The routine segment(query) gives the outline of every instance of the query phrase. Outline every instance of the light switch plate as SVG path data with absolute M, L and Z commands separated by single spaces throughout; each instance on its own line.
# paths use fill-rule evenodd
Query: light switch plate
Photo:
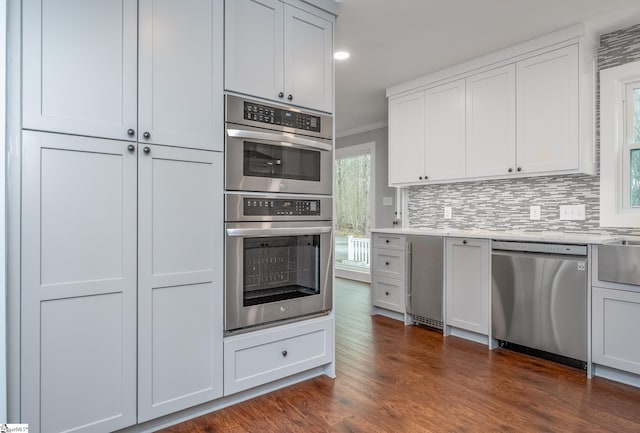
M 447 219 L 451 219 L 452 217 L 452 208 L 447 206 L 445 206 L 444 209 L 444 218 Z
M 585 205 L 581 204 L 582 205 L 560 205 L 560 220 L 585 220 L 586 216 L 586 212 Z
M 530 220 L 540 220 L 541 218 L 541 206 L 533 205 L 535 206 L 530 206 Z

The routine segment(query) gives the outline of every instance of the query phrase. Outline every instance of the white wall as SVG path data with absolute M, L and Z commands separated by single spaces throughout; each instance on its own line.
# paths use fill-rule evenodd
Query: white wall
M 6 151 L 5 141 L 6 131 L 6 37 L 6 0 L 0 0 L 0 112 L 0 205 L 2 209 L 0 213 L 0 331 L 0 422 L 7 422 L 7 370 L 6 335 L 7 331 L 6 306 L 6 198 L 5 192 L 6 190 L 6 163 L 5 159 Z

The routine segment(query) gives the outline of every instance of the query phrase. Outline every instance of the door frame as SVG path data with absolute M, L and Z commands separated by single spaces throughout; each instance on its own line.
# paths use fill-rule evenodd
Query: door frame
M 369 154 L 370 156 L 370 177 L 369 200 L 370 228 L 375 227 L 375 152 L 376 142 L 373 141 L 365 143 L 337 148 L 335 152 L 335 160 Z M 335 276 L 338 277 L 362 282 L 371 283 L 371 263 L 368 272 L 359 271 L 341 268 L 337 268 L 334 257 L 333 263 Z M 337 221 L 337 204 L 334 208 L 334 221 Z M 334 194 L 335 200 L 337 201 L 337 195 Z M 371 244 L 370 246 L 370 258 L 371 256 Z

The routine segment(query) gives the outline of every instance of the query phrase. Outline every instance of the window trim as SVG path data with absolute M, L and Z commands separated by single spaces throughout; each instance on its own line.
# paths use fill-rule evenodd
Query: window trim
M 600 105 L 601 109 L 600 140 L 600 227 L 640 227 L 640 208 L 631 208 L 630 203 L 630 168 L 629 163 L 630 150 L 638 147 L 629 142 L 626 127 L 629 123 L 630 116 L 626 106 L 628 85 L 640 81 L 640 60 L 600 71 Z

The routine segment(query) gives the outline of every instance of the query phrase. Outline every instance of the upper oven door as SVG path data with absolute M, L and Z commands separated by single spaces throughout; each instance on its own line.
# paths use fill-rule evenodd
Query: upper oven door
M 228 123 L 226 131 L 225 170 L 225 189 L 232 191 L 248 191 L 323 194 L 330 195 L 332 191 L 333 154 L 331 140 L 313 139 L 284 132 L 273 132 L 258 128 L 236 125 Z

